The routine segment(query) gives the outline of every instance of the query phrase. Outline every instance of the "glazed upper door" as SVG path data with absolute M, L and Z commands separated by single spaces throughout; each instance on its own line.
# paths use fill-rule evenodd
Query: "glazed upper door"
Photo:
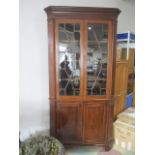
M 111 41 L 112 43 L 112 26 L 110 21 L 88 20 L 63 20 L 59 19 L 61 20 L 56 20 L 55 30 L 56 30 L 55 36 L 56 40 L 56 54 L 56 85 L 57 99 L 64 99 L 69 97 L 75 99 L 83 99 L 83 97 L 88 99 L 97 97 L 100 98 L 108 98 L 111 93 L 111 75 L 112 67 L 111 62 L 112 46 Z
M 74 99 L 82 99 L 83 91 L 83 79 L 82 81 L 83 73 L 82 69 L 83 57 L 82 53 L 83 45 L 83 24 L 81 20 L 56 20 L 56 29 L 55 27 L 56 33 L 55 32 L 56 42 L 56 81 L 57 99 L 68 99 L 68 97 Z
M 85 74 L 84 72 L 85 80 L 85 87 L 84 91 L 85 90 L 84 94 L 87 99 L 94 98 L 107 98 L 110 94 L 111 93 L 110 84 L 111 76 L 110 76 L 112 68 L 111 63 L 111 54 L 112 50 L 111 43 L 111 25 L 110 21 L 93 21 L 89 20 L 91 21 L 85 21 L 85 65 Z

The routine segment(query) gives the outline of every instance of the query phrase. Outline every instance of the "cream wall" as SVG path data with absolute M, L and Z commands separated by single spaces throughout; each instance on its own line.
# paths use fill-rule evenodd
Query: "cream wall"
M 20 38 L 20 59 L 19 63 L 20 69 L 20 96 L 19 101 L 20 99 L 19 109 L 20 113 L 19 114 L 19 125 L 21 133 L 21 139 L 24 139 L 34 132 L 49 129 L 49 107 L 48 96 L 49 92 L 48 83 L 48 59 L 47 36 L 47 28 L 46 15 L 43 10 L 46 6 L 50 5 L 65 6 L 76 6 L 109 7 L 115 7 L 119 8 L 122 12 L 119 17 L 118 22 L 118 32 L 124 32 L 130 30 L 134 32 L 135 24 L 134 19 L 135 15 L 134 8 L 134 0 L 94 0 L 96 1 L 90 0 L 45 0 L 20 0 L 20 17 L 19 15 L 20 22 L 20 31 L 19 29 L 20 34 L 19 38 Z

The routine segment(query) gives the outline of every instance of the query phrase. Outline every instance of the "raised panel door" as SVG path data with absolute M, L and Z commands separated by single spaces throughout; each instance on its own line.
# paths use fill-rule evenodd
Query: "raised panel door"
M 93 101 L 88 101 L 90 102 L 86 102 L 84 106 L 85 110 L 84 108 L 84 141 L 87 143 L 91 143 L 95 141 L 96 143 L 100 143 L 105 141 L 106 130 L 107 126 L 107 114 L 106 103 Z
M 81 103 L 72 101 L 73 102 L 63 102 L 58 104 L 57 111 L 57 135 L 58 139 L 59 139 L 66 144 L 70 142 L 74 143 L 78 143 L 82 141 L 82 111 L 82 105 Z

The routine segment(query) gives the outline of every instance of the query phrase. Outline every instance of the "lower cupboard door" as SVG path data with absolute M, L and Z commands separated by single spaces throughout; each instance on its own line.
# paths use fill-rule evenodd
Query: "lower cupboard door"
M 63 142 L 65 144 L 77 143 L 81 143 L 82 139 L 82 108 L 81 103 L 71 102 L 72 103 L 68 102 L 70 103 L 59 103 L 57 107 L 57 113 L 56 117 L 57 121 L 56 124 L 57 138 Z
M 85 103 L 84 110 L 84 139 L 85 143 L 104 143 L 106 134 L 106 130 L 107 126 L 106 127 L 107 121 L 107 112 L 106 108 L 107 108 L 105 103 L 104 103 L 88 102 L 90 103 Z

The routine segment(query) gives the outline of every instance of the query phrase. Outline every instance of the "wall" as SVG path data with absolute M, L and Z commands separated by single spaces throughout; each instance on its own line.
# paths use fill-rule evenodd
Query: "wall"
M 21 139 L 24 139 L 36 131 L 39 131 L 49 129 L 49 108 L 48 95 L 49 91 L 48 84 L 48 66 L 47 29 L 46 15 L 43 10 L 46 6 L 50 5 L 54 5 L 75 6 L 112 7 L 116 7 L 123 11 L 122 12 L 119 17 L 118 22 L 118 32 L 124 32 L 130 30 L 134 32 L 134 28 L 135 24 L 134 19 L 135 14 L 134 9 L 134 1 L 128 0 L 97 0 L 93 1 L 87 0 L 80 0 L 76 1 L 72 0 L 27 0 L 20 0 L 20 14 L 19 18 L 20 22 L 20 27 L 19 31 L 20 35 L 20 55 L 19 59 L 20 73 L 20 92 L 19 103 L 20 101 L 19 108 L 19 124 L 21 135 Z

